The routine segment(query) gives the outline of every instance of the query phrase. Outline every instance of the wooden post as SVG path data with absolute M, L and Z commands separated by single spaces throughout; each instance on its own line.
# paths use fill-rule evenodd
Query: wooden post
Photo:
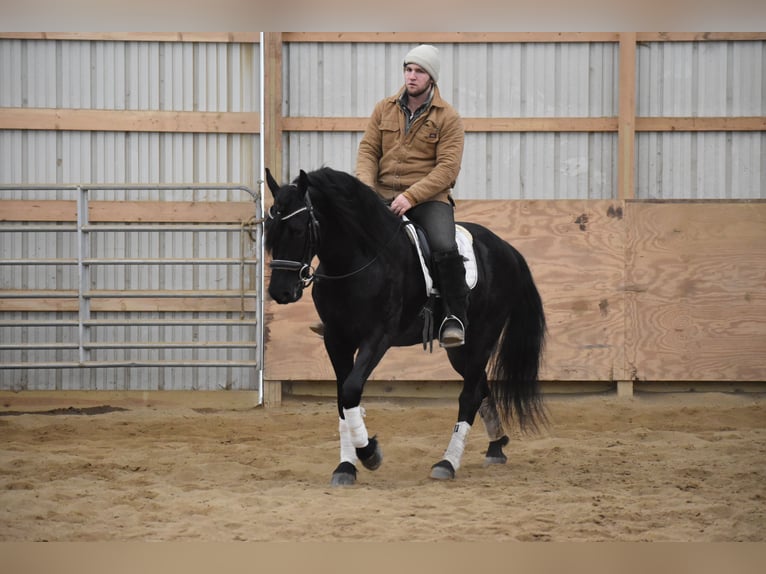
M 617 198 L 622 202 L 635 198 L 635 138 L 636 116 L 636 32 L 626 32 L 620 34 L 619 47 L 619 106 L 618 129 L 618 181 Z M 618 380 L 617 385 L 617 393 L 619 397 L 633 397 L 633 381 Z M 623 373 L 629 372 L 627 362 L 623 367 Z M 627 252 L 623 260 L 627 266 Z M 622 360 L 627 361 L 627 352 Z M 627 334 L 627 312 L 625 328 Z M 628 298 L 628 294 L 624 292 L 623 297 Z M 626 308 L 628 301 L 624 300 Z M 627 250 L 627 240 L 625 244 Z
M 635 198 L 635 150 L 634 146 L 636 106 L 636 33 L 632 32 L 620 33 L 619 52 L 619 106 L 618 129 L 618 199 L 623 200 Z
M 264 407 L 268 408 L 280 406 L 282 401 L 282 382 L 278 380 L 277 381 L 271 380 L 264 380 L 263 391 L 263 398 L 262 402 Z
M 629 398 L 633 397 L 633 381 L 617 381 L 617 393 L 618 397 L 623 398 Z
M 264 68 L 263 72 L 264 90 L 264 120 L 263 149 L 264 167 L 269 169 L 278 181 L 283 181 L 282 150 L 282 34 L 278 32 L 266 32 L 264 36 Z M 267 408 L 280 406 L 282 399 L 282 380 L 274 380 L 269 378 L 265 352 L 264 351 L 263 391 L 262 404 Z M 264 208 L 267 212 L 273 201 L 271 193 L 266 192 L 266 184 L 263 183 L 263 200 Z
M 268 167 L 278 181 L 283 181 L 282 165 L 282 34 L 277 32 L 264 33 L 264 96 L 265 101 L 263 110 L 264 118 L 264 167 Z M 267 209 L 271 199 L 271 194 L 264 193 L 264 202 Z

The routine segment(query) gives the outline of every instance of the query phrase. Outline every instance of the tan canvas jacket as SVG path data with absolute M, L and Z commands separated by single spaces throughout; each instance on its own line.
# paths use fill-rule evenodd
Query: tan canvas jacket
M 464 143 L 464 131 L 462 120 L 456 110 L 441 97 L 436 86 L 431 105 L 412 125 L 405 135 L 405 119 L 397 101 L 402 92 L 382 100 L 376 104 L 359 147 L 355 174 L 361 181 L 374 188 L 381 197 L 391 200 L 402 192 L 412 205 L 431 200 L 449 202 L 449 195 L 460 170 Z

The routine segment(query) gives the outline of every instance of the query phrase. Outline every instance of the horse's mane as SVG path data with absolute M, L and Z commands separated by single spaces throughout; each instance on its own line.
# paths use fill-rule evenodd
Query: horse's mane
M 338 171 L 328 167 L 324 167 L 307 174 L 312 202 L 325 218 L 332 220 L 334 225 L 340 225 L 348 233 L 358 238 L 368 245 L 377 249 L 387 243 L 398 224 L 398 219 L 388 208 L 374 190 L 349 173 Z

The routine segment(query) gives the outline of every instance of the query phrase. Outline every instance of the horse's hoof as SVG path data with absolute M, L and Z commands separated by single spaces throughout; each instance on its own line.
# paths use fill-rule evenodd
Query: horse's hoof
M 506 464 L 507 460 L 507 456 L 503 452 L 503 446 L 506 446 L 509 442 L 509 438 L 506 436 L 503 437 L 495 441 L 490 442 L 485 459 L 485 466 L 496 464 Z
M 494 456 L 490 457 L 490 456 L 485 457 L 484 465 L 487 466 L 499 464 L 507 464 L 507 457 L 504 455 L 500 456 Z
M 363 466 L 369 470 L 376 470 L 382 464 L 383 456 L 377 440 L 375 436 L 369 439 L 368 445 L 362 448 L 357 448 L 356 451 L 357 455 Z
M 354 485 L 356 481 L 356 476 L 357 474 L 356 467 L 352 464 L 348 462 L 343 462 L 334 470 L 331 480 L 331 486 L 347 486 Z
M 455 470 L 451 463 L 447 460 L 443 460 L 432 466 L 430 477 L 434 479 L 441 480 L 451 480 L 455 478 Z

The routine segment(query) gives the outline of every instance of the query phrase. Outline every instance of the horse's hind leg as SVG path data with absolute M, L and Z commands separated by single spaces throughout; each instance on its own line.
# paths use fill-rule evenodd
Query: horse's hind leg
M 432 466 L 431 477 L 437 479 L 454 479 L 461 462 L 467 436 L 475 420 L 476 412 L 480 414 L 490 441 L 485 458 L 485 464 L 496 464 L 505 463 L 507 459 L 502 449 L 509 442 L 494 404 L 489 397 L 489 388 L 485 368 L 489 355 L 466 350 L 462 348 L 448 353 L 452 365 L 464 378 L 464 385 L 459 400 L 458 421 L 454 428 L 450 442 L 442 460 Z M 466 365 L 466 357 L 470 357 L 470 367 Z
M 464 378 L 464 384 L 459 399 L 458 421 L 454 427 L 450 441 L 442 459 L 433 466 L 431 472 L 431 478 L 442 480 L 454 479 L 457 471 L 460 466 L 467 438 L 475 419 L 476 414 L 484 396 L 481 387 L 482 381 L 486 386 L 486 377 L 482 368 L 481 374 L 473 377 L 465 375 L 466 371 L 464 361 L 465 354 L 464 347 L 449 353 L 452 365 Z
M 483 422 L 490 441 L 485 458 L 485 465 L 498 464 L 506 464 L 507 458 L 503 451 L 503 447 L 508 444 L 509 439 L 504 430 L 498 413 L 495 404 L 488 395 L 483 400 L 479 409 L 479 414 Z

